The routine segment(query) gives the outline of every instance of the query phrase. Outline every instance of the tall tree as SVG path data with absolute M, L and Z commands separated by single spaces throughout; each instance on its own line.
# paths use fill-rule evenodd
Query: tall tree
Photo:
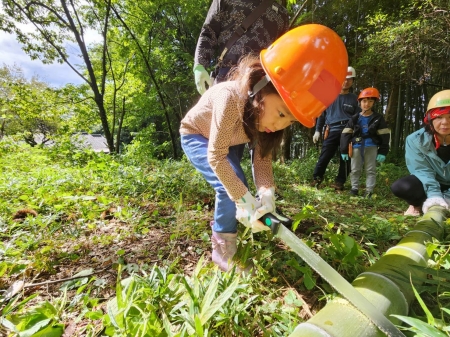
M 58 62 L 65 63 L 87 83 L 92 91 L 94 101 L 97 107 L 99 116 L 110 151 L 114 152 L 115 148 L 105 107 L 104 96 L 108 69 L 107 58 L 107 33 L 111 13 L 110 2 L 66 0 L 33 1 L 25 0 L 2 0 L 4 12 L 0 17 L 0 29 L 10 33 L 15 33 L 19 42 L 23 44 L 23 49 L 29 54 L 32 59 L 39 59 L 46 63 Z M 98 68 L 94 68 L 88 46 L 87 34 L 91 30 L 97 32 L 102 40 L 102 58 Z M 72 41 L 77 47 L 84 64 L 85 72 L 81 71 L 70 59 L 68 49 L 74 47 L 67 43 Z M 29 30 L 29 26 L 33 26 L 34 30 Z

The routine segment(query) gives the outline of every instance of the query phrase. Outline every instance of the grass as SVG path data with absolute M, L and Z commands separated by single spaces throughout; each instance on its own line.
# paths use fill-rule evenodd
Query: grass
M 286 336 L 301 322 L 319 310 L 334 293 L 333 289 L 319 277 L 280 241 L 265 233 L 252 234 L 240 227 L 240 256 L 247 254 L 252 258 L 256 271 L 252 278 L 219 272 L 210 262 L 209 222 L 213 215 L 214 193 L 187 161 L 139 161 L 99 154 L 74 148 L 39 149 L 2 142 L 0 146 L 0 287 L 3 291 L 0 304 L 4 334 L 8 336 L 38 336 L 44 332 L 51 336 L 61 336 L 63 331 L 73 331 L 73 336 Z M 346 191 L 339 193 L 328 187 L 336 172 L 336 163 L 330 164 L 323 188 L 316 190 L 308 185 L 318 152 L 311 152 L 305 159 L 274 165 L 278 196 L 277 204 L 285 214 L 295 220 L 295 232 L 350 282 L 364 269 L 377 261 L 384 251 L 395 244 L 416 220 L 402 215 L 407 206 L 390 194 L 389 186 L 396 179 L 407 173 L 405 167 L 385 163 L 378 168 L 378 182 L 372 199 L 352 197 Z M 23 286 L 9 294 L 5 291 L 12 285 L 19 285 Z M 244 168 L 250 178 L 250 162 L 244 161 Z M 436 261 L 448 258 L 444 249 Z M 80 277 L 64 282 L 58 281 L 75 275 Z

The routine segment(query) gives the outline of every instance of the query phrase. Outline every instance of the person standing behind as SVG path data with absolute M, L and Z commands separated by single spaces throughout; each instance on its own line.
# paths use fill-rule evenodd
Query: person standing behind
M 236 65 L 241 57 L 252 52 L 256 54 L 268 46 L 288 30 L 289 25 L 288 10 L 273 0 L 264 12 L 251 25 L 246 31 L 242 30 L 242 23 L 265 0 L 213 0 L 201 30 L 196 46 L 193 69 L 195 78 L 195 83 L 198 91 L 202 96 L 207 89 L 206 85 L 210 86 L 224 81 L 230 68 Z M 219 64 L 214 64 L 215 60 L 223 53 L 228 41 L 232 38 L 235 32 L 243 33 L 226 52 Z M 211 66 L 215 66 L 212 79 L 207 71 Z
M 366 175 L 366 189 L 364 197 L 371 198 L 376 182 L 376 163 L 385 161 L 389 149 L 390 133 L 383 115 L 373 111 L 372 109 L 374 105 L 380 98 L 379 91 L 375 88 L 366 88 L 359 94 L 358 99 L 362 110 L 361 113 L 355 115 L 350 119 L 342 132 L 340 146 L 341 156 L 344 161 L 349 161 L 349 149 L 352 148 L 351 161 L 351 171 L 350 175 L 351 187 L 350 195 L 358 196 L 359 181 L 361 176 L 363 166 L 364 166 Z
M 324 139 L 321 152 L 313 173 L 313 180 L 310 185 L 317 188 L 322 182 L 325 174 L 326 168 L 340 146 L 341 134 L 350 117 L 359 112 L 357 96 L 350 92 L 356 73 L 354 67 L 348 67 L 346 79 L 342 85 L 341 93 L 338 97 L 321 115 L 318 119 L 316 125 L 316 131 L 313 137 L 313 142 L 317 143 L 321 135 L 324 125 L 326 126 L 324 134 Z M 350 171 L 350 165 L 349 161 L 345 161 L 340 158 L 339 170 L 335 179 L 335 183 L 331 186 L 338 190 L 343 190 L 346 179 Z
M 424 127 L 406 137 L 405 153 L 406 165 L 411 175 L 396 180 L 391 186 L 391 190 L 394 195 L 406 201 L 410 205 L 404 215 L 419 216 L 421 209 L 425 214 L 431 206 L 440 206 L 447 209 L 450 201 L 450 95 L 450 90 L 444 90 L 435 94 L 429 102 L 424 120 Z

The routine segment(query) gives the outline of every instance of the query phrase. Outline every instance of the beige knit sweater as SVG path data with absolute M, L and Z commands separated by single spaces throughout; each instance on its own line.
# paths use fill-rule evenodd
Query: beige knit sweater
M 229 147 L 240 144 L 248 143 L 250 141 L 244 130 L 243 123 L 243 108 L 247 97 L 240 97 L 236 89 L 236 82 L 232 81 L 228 81 L 215 85 L 206 91 L 195 106 L 189 111 L 181 122 L 180 134 L 197 134 L 201 135 L 209 140 L 208 149 L 208 161 L 211 167 L 225 188 L 231 199 L 235 201 L 241 198 L 248 190 L 236 174 L 227 159 Z M 255 153 L 254 166 L 255 184 L 258 189 L 263 186 L 268 187 L 274 186 L 273 172 L 272 167 L 272 160 L 271 156 L 264 158 L 259 157 L 259 149 L 257 145 Z

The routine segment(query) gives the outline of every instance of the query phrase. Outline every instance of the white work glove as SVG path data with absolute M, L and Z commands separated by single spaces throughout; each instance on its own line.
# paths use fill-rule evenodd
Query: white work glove
M 449 206 L 444 198 L 440 197 L 432 197 L 427 199 L 426 199 L 422 206 L 422 210 L 424 214 L 428 211 L 430 207 L 435 206 L 440 206 L 446 208 L 444 209 L 448 209 Z
M 266 226 L 260 221 L 258 219 L 267 212 L 261 213 L 258 211 L 261 207 L 261 202 L 256 200 L 250 193 L 248 190 L 245 195 L 235 202 L 236 206 L 236 219 L 240 222 L 245 226 L 251 228 L 252 232 L 254 233 L 266 230 L 270 230 L 270 227 Z
M 206 91 L 207 89 L 205 84 L 208 84 L 208 88 L 212 86 L 212 81 L 208 73 L 202 65 L 197 65 L 193 68 L 195 79 L 195 83 L 198 91 L 202 96 Z
M 267 213 L 274 213 L 275 211 L 275 188 L 273 187 L 265 188 L 267 187 L 260 187 L 258 191 L 258 194 L 261 205 L 261 207 L 257 209 L 258 212 L 263 214 L 261 216 Z
M 321 133 L 318 131 L 316 131 L 313 136 L 313 142 L 316 143 L 317 143 L 320 137 Z

